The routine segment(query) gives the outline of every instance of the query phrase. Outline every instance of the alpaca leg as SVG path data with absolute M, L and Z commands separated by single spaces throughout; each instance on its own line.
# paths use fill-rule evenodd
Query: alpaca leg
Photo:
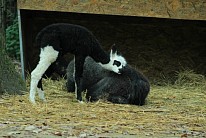
M 82 77 L 79 77 L 75 76 L 75 91 L 77 100 L 81 103 L 83 102 L 82 99 Z
M 114 95 L 109 95 L 107 99 L 109 101 L 113 103 L 122 104 L 129 104 L 129 100 L 122 96 Z
M 71 81 L 71 78 L 67 78 L 66 87 L 67 87 L 67 91 L 70 92 L 74 92 L 75 90 L 75 83 L 72 79 Z
M 38 83 L 37 88 L 38 95 L 41 100 L 45 102 L 47 100 L 45 100 L 43 88 L 42 83 L 42 79 L 40 79 Z
M 76 88 L 75 79 L 74 74 L 75 76 L 74 71 L 75 73 L 75 67 L 74 63 L 75 63 L 75 55 L 74 57 L 74 61 L 73 60 L 71 65 L 71 63 L 67 66 L 69 66 L 67 69 L 67 80 L 66 85 L 68 93 L 69 92 L 75 92 Z
M 81 94 L 83 89 L 82 88 L 82 82 L 83 78 L 82 77 L 83 73 L 83 69 L 85 58 L 84 56 L 75 56 L 75 65 L 74 70 L 75 68 L 74 73 L 75 83 L 75 87 L 76 97 L 78 101 L 82 103 L 82 94 Z
M 34 70 L 32 71 L 31 75 L 30 92 L 30 101 L 33 103 L 35 103 L 35 95 L 37 88 L 37 86 L 39 82 L 42 77 L 42 76 L 53 62 L 56 61 L 59 52 L 55 50 L 54 50 L 52 46 L 47 46 L 43 48 L 41 48 L 40 56 L 40 60 L 38 64 Z

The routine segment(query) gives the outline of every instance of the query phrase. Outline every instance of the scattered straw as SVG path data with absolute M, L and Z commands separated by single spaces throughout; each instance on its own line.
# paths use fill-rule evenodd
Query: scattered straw
M 205 89 L 203 89 L 204 85 L 200 85 L 192 87 L 188 87 L 185 90 L 185 85 L 152 86 L 146 105 L 142 106 L 113 104 L 105 101 L 100 101 L 93 103 L 87 103 L 81 104 L 77 102 L 73 93 L 67 93 L 64 88 L 65 80 L 55 81 L 47 79 L 43 81 L 45 87 L 47 103 L 43 103 L 37 99 L 37 105 L 32 105 L 28 100 L 28 94 L 21 96 L 12 96 L 4 95 L 0 100 L 0 133 L 11 127 L 15 127 L 20 131 L 24 131 L 30 124 L 41 128 L 46 127 L 46 131 L 51 134 L 56 134 L 64 136 L 78 136 L 85 132 L 88 135 L 93 135 L 105 133 L 114 133 L 126 135 L 151 135 L 155 136 L 166 135 L 180 136 L 186 133 L 188 135 L 202 136 L 206 134 L 206 96 Z

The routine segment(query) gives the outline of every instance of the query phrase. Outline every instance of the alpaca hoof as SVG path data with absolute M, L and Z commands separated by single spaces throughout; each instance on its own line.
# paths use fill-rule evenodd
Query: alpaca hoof
M 47 102 L 46 99 L 41 99 L 43 103 L 46 103 Z
M 30 101 L 34 106 L 36 103 L 34 99 L 30 99 Z
M 79 103 L 84 104 L 84 103 L 85 102 L 81 101 L 78 100 Z

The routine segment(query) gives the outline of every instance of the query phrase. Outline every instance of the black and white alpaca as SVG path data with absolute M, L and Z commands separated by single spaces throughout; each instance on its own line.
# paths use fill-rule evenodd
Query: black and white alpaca
M 115 73 L 104 69 L 99 65 L 92 59 L 88 57 L 87 57 L 85 61 L 83 75 L 83 82 L 82 87 L 84 91 L 87 90 L 86 97 L 87 100 L 91 101 L 95 101 L 103 98 L 109 101 L 114 103 L 125 104 L 144 105 L 148 94 L 149 94 L 150 89 L 150 85 L 148 81 L 144 75 L 131 67 L 127 64 L 122 71 L 120 75 L 119 75 Z M 75 86 L 74 79 L 72 78 L 74 63 L 74 61 L 71 61 L 68 66 L 67 69 L 67 82 L 66 84 L 68 92 L 73 92 L 75 88 Z
M 55 63 L 57 61 L 64 55 L 68 53 L 74 54 L 75 59 L 74 74 L 74 78 L 76 86 L 75 90 L 78 101 L 82 102 L 82 98 L 81 94 L 82 90 L 82 79 L 83 67 L 86 57 L 89 56 L 94 59 L 94 61 L 100 64 L 104 68 L 112 71 L 118 74 L 120 74 L 121 69 L 126 65 L 126 60 L 121 56 L 117 55 L 112 49 L 110 54 L 107 54 L 102 48 L 100 44 L 93 34 L 89 30 L 82 26 L 62 23 L 53 24 L 48 26 L 41 30 L 37 36 L 36 41 L 36 45 L 41 48 L 40 50 L 39 61 L 37 65 L 31 73 L 30 94 L 30 101 L 35 104 L 35 94 L 37 90 L 40 99 L 44 100 L 44 93 L 42 85 L 42 76 L 46 74 L 48 78 L 53 71 L 50 65 Z

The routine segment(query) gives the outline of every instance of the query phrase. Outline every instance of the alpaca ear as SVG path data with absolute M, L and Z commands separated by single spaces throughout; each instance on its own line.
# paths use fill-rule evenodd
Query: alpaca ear
M 116 44 L 113 44 L 111 49 L 110 56 L 111 57 L 113 58 L 117 56 L 117 49 L 115 45 Z
M 112 46 L 112 50 L 113 54 L 117 53 L 117 51 L 116 44 L 113 44 Z

